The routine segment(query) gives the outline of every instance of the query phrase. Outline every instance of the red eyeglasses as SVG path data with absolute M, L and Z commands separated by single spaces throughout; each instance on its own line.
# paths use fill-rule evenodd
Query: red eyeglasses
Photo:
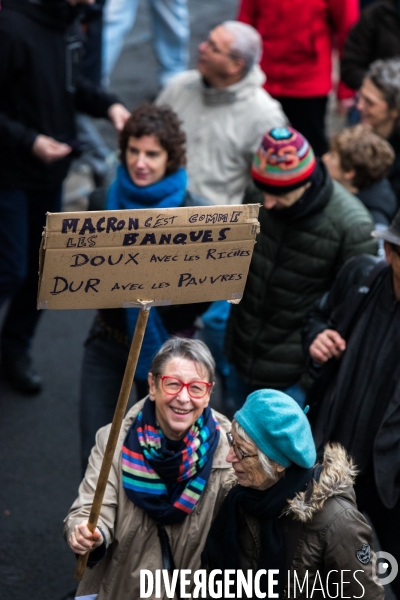
M 195 399 L 200 399 L 204 397 L 211 388 L 212 384 L 208 382 L 198 381 L 194 381 L 187 383 L 185 383 L 179 379 L 174 377 L 163 375 L 165 376 L 159 376 L 161 381 L 162 388 L 164 392 L 170 395 L 175 395 L 181 392 L 184 387 L 186 387 L 188 391 L 189 396 Z

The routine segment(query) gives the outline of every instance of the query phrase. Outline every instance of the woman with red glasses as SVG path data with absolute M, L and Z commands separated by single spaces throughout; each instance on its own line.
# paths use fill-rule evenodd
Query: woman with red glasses
M 100 600 L 135 600 L 140 597 L 140 569 L 150 569 L 153 575 L 157 569 L 189 569 L 193 571 L 200 568 L 200 557 L 212 519 L 218 510 L 231 484 L 229 464 L 224 460 L 229 448 L 226 435 L 231 429 L 228 419 L 208 407 L 214 382 L 215 363 L 209 350 L 200 340 L 172 338 L 163 345 L 153 360 L 148 378 L 149 394 L 146 399 L 134 405 L 125 418 L 113 462 L 97 528 L 93 534 L 87 529 L 87 522 L 109 432 L 110 425 L 99 430 L 84 479 L 79 489 L 79 495 L 71 508 L 66 521 L 64 533 L 72 550 L 77 554 L 91 553 L 87 564 L 96 569 L 87 569 L 76 596 Z

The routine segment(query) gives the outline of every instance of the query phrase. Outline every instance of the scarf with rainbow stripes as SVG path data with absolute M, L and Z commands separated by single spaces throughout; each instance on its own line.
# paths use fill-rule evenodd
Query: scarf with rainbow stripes
M 172 450 L 156 419 L 154 402 L 147 398 L 136 419 L 128 431 L 122 450 L 122 483 L 128 498 L 136 505 L 143 509 L 149 516 L 162 525 L 168 525 L 181 522 L 193 511 L 207 483 L 212 468 L 213 456 L 219 442 L 220 428 L 209 407 L 206 407 L 202 414 L 192 426 L 184 438 L 176 444 L 176 450 Z

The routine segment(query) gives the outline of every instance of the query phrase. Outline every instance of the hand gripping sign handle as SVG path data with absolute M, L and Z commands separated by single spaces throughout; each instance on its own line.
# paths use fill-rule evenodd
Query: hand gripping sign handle
M 94 496 L 88 523 L 88 528 L 92 533 L 95 530 L 100 513 L 104 495 L 122 423 L 125 413 L 137 365 L 150 310 L 150 306 L 145 306 L 140 310 L 134 334 L 117 403 L 105 452 Z M 90 552 L 88 552 L 84 555 L 80 555 L 77 564 L 74 576 L 76 580 L 81 581 L 85 570 Z

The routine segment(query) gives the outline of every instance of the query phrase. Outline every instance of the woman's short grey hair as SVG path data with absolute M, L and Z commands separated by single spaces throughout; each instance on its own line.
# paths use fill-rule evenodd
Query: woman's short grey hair
M 279 480 L 282 474 L 276 470 L 276 463 L 269 458 L 260 450 L 249 436 L 236 420 L 233 420 L 232 424 L 238 436 L 245 441 L 255 446 L 258 457 L 261 465 L 264 471 L 267 475 L 270 480 L 275 482 Z
M 382 93 L 390 109 L 395 109 L 400 111 L 400 59 L 390 59 L 386 60 L 375 60 L 370 66 L 366 75 L 372 82 Z
M 231 45 L 230 50 L 231 54 L 244 60 L 245 65 L 244 71 L 245 75 L 254 65 L 259 63 L 262 55 L 262 40 L 260 35 L 251 25 L 236 21 L 225 21 L 222 25 L 234 35 L 234 40 Z
M 210 384 L 215 378 L 215 362 L 208 347 L 201 340 L 186 338 L 174 337 L 165 342 L 155 356 L 151 364 L 150 371 L 154 376 L 163 375 L 164 371 L 164 367 L 167 362 L 172 359 L 178 357 L 193 361 L 205 367 L 207 371 Z

